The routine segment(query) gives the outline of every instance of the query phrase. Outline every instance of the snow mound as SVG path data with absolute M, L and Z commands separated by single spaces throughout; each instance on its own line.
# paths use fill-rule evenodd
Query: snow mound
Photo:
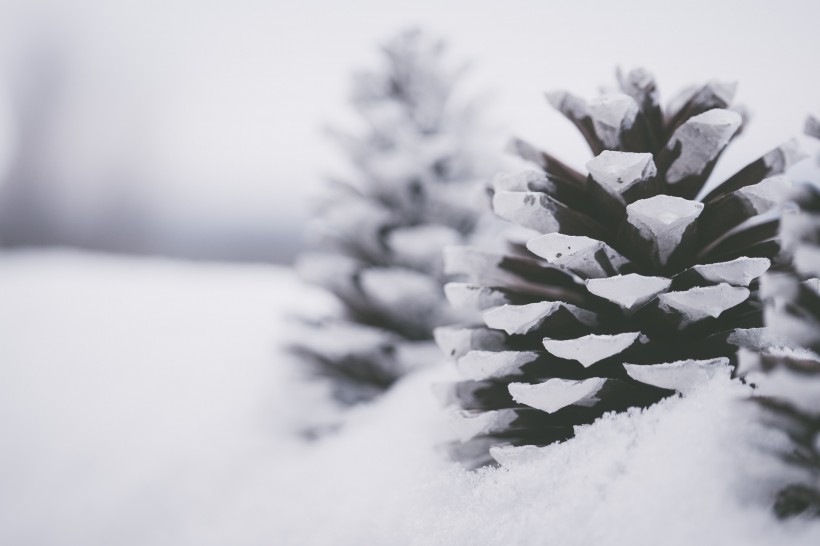
M 454 366 L 441 364 L 402 379 L 385 397 L 347 412 L 339 429 L 311 443 L 297 435 L 304 423 L 329 413 L 321 394 L 306 387 L 276 347 L 287 340 L 288 315 L 307 306 L 323 309 L 330 303 L 282 269 L 258 266 L 195 265 L 161 261 L 105 258 L 60 252 L 0 255 L 0 436 L 0 544 L 169 545 L 207 546 L 276 544 L 285 546 L 610 544 L 615 545 L 767 544 L 812 545 L 820 543 L 820 522 L 776 522 L 770 509 L 776 491 L 794 478 L 793 470 L 771 455 L 787 445 L 784 436 L 760 423 L 758 406 L 747 401 L 750 389 L 721 375 L 645 410 L 608 416 L 578 429 L 575 439 L 544 448 L 493 449 L 500 466 L 471 473 L 446 458 L 444 446 L 454 439 L 451 420 L 436 400 L 431 385 L 455 380 Z
M 269 530 L 285 544 L 330 545 L 384 544 L 409 545 L 662 544 L 816 544 L 820 536 L 820 524 L 800 521 L 785 525 L 775 520 L 769 509 L 778 485 L 788 478 L 788 470 L 766 451 L 782 446 L 785 438 L 757 423 L 756 406 L 745 401 L 749 389 L 721 376 L 683 398 L 671 398 L 647 410 L 609 416 L 579 429 L 576 439 L 544 448 L 494 450 L 494 456 L 505 463 L 501 467 L 469 472 L 443 458 L 436 446 L 447 437 L 447 421 L 427 391 L 431 382 L 444 380 L 449 371 L 437 369 L 405 379 L 393 392 L 372 406 L 360 409 L 341 432 L 321 443 L 290 466 L 277 468 L 257 485 L 260 497 L 276 488 Z M 248 507 L 233 506 L 240 514 Z

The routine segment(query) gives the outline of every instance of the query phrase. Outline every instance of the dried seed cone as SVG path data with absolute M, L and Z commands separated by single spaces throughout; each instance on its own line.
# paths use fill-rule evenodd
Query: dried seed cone
M 456 96 L 462 70 L 450 65 L 443 42 L 415 29 L 400 34 L 384 46 L 381 67 L 355 76 L 351 103 L 361 120 L 360 129 L 353 132 L 331 131 L 351 161 L 351 179 L 331 181 L 311 230 L 318 252 L 304 255 L 297 265 L 304 278 L 333 292 L 340 304 L 341 314 L 312 322 L 292 348 L 316 375 L 327 378 L 337 401 L 350 404 L 371 399 L 390 387 L 399 378 L 424 364 L 437 361 L 439 356 L 432 338 L 433 328 L 464 317 L 450 308 L 443 297 L 444 275 L 441 254 L 443 246 L 470 241 L 481 222 L 481 180 L 489 175 L 493 156 L 483 153 L 483 134 L 475 110 Z
M 593 153 L 585 175 L 523 141 L 515 141 L 511 148 L 540 169 L 495 178 L 493 208 L 497 215 L 533 231 L 533 236 L 502 256 L 478 248 L 450 247 L 444 257 L 448 272 L 468 275 L 471 281 L 446 286 L 447 297 L 454 306 L 482 309 L 485 325 L 438 330 L 439 347 L 454 358 L 463 381 L 438 388 L 445 402 L 455 404 L 460 441 L 452 446 L 452 453 L 471 467 L 514 456 L 522 445 L 542 446 L 572 437 L 575 426 L 590 423 L 604 413 L 649 405 L 719 374 L 731 374 L 738 346 L 756 347 L 761 341 L 762 313 L 757 279 L 770 267 L 779 249 L 776 218 L 759 216 L 774 210 L 790 184 L 782 174 L 800 155 L 793 140 L 760 157 L 709 191 L 703 190 L 719 157 L 743 126 L 743 116 L 731 107 L 734 85 L 715 82 L 688 89 L 663 112 L 654 78 L 645 69 L 617 75 L 620 91 L 588 101 L 565 92 L 548 93 L 548 100 L 579 129 Z
M 820 355 L 820 243 L 820 179 L 796 188 L 784 211 L 781 227 L 782 250 L 790 262 L 779 271 L 767 273 L 762 279 L 761 292 L 766 303 L 765 322 L 777 344 L 754 352 L 746 351 L 742 353 L 740 372 L 759 384 L 761 394 L 754 399 L 765 408 L 765 415 L 770 424 L 785 432 L 791 440 L 791 448 L 781 456 L 803 472 L 803 480 L 781 490 L 774 507 L 781 518 L 805 513 L 820 517 Z M 820 139 L 820 124 L 811 117 L 806 126 L 807 133 Z

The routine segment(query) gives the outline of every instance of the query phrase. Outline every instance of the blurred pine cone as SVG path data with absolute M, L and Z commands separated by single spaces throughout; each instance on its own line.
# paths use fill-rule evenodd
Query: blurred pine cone
M 738 346 L 757 347 L 761 340 L 762 313 L 757 281 L 778 253 L 776 208 L 778 197 L 791 186 L 782 173 L 800 157 L 793 140 L 771 151 L 708 191 L 703 188 L 722 152 L 742 128 L 743 116 L 731 106 L 735 85 L 715 82 L 687 89 L 662 112 L 654 76 L 643 69 L 618 74 L 619 90 L 588 102 L 567 92 L 548 93 L 549 102 L 571 121 L 582 134 L 595 156 L 588 162 L 586 175 L 520 140 L 511 143 L 515 152 L 541 169 L 495 178 L 493 207 L 497 215 L 534 231 L 532 237 L 501 255 L 478 248 L 450 247 L 445 258 L 447 272 L 470 275 L 472 282 L 449 284 L 445 291 L 453 306 L 483 309 L 485 326 L 440 329 L 436 334 L 440 347 L 455 359 L 463 382 L 441 386 L 441 397 L 458 407 L 459 442 L 452 446 L 453 455 L 469 466 L 487 464 L 516 450 L 497 446 L 545 445 L 572 437 L 575 426 L 590 423 L 605 413 L 646 406 L 718 374 L 730 374 Z
M 820 189 L 817 180 L 799 187 L 791 196 L 785 209 L 780 228 L 783 250 L 790 262 L 779 271 L 767 273 L 761 280 L 761 293 L 766 303 L 765 322 L 776 345 L 764 347 L 755 352 L 742 351 L 740 372 L 759 384 L 762 394 L 754 398 L 765 408 L 765 415 L 772 425 L 785 432 L 791 441 L 792 450 L 782 454 L 783 458 L 803 471 L 805 477 L 802 482 L 793 484 L 782 490 L 775 505 L 775 512 L 782 517 L 805 513 L 820 517 L 820 238 Z M 806 133 L 820 139 L 820 125 L 813 117 L 806 124 Z
M 382 48 L 382 67 L 355 75 L 351 103 L 362 122 L 356 132 L 330 131 L 350 160 L 353 180 L 333 180 L 323 198 L 311 231 L 319 252 L 303 255 L 297 266 L 304 278 L 331 291 L 341 303 L 341 315 L 314 321 L 292 349 L 306 360 L 317 375 L 330 379 L 335 398 L 344 403 L 355 403 L 375 397 L 409 371 L 440 358 L 432 338 L 433 328 L 463 318 L 447 305 L 441 289 L 447 278 L 442 271 L 442 247 L 471 240 L 480 225 L 483 209 L 488 208 L 480 182 L 489 176 L 497 156 L 485 152 L 487 131 L 479 125 L 475 105 L 457 96 L 464 68 L 451 68 L 443 42 L 415 29 L 400 34 Z

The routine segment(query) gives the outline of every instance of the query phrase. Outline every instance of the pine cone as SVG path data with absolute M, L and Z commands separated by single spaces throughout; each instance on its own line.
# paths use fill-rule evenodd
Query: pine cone
M 721 153 L 742 128 L 743 116 L 730 107 L 735 86 L 718 82 L 688 89 L 663 113 L 654 79 L 645 69 L 617 75 L 621 92 L 602 96 L 589 102 L 565 92 L 549 93 L 548 100 L 578 128 L 596 156 L 587 163 L 588 176 L 578 172 L 553 156 L 519 140 L 511 148 L 541 169 L 495 179 L 493 209 L 503 218 L 533 230 L 534 236 L 502 256 L 476 248 L 449 248 L 445 257 L 447 272 L 470 275 L 472 282 L 448 284 L 445 291 L 453 306 L 483 309 L 485 326 L 440 329 L 436 334 L 440 347 L 454 358 L 464 381 L 439 388 L 445 402 L 456 404 L 461 443 L 452 445 L 453 455 L 469 466 L 487 464 L 516 450 L 500 446 L 545 445 L 572 437 L 575 426 L 590 423 L 606 412 L 646 406 L 719 374 L 730 374 L 738 346 L 756 347 L 761 341 L 762 314 L 757 278 L 769 268 L 778 251 L 776 219 L 758 216 L 773 209 L 789 183 L 781 174 L 800 157 L 792 140 L 751 163 L 710 191 L 702 191 Z
M 481 190 L 477 182 L 489 174 L 491 156 L 482 155 L 482 134 L 474 111 L 452 100 L 462 71 L 448 66 L 443 42 L 417 31 L 403 32 L 383 48 L 383 67 L 356 75 L 351 102 L 362 121 L 362 133 L 331 132 L 351 160 L 355 181 L 332 181 L 312 230 L 321 252 L 305 255 L 297 266 L 306 279 L 330 290 L 342 304 L 342 316 L 314 321 L 293 350 L 311 364 L 315 373 L 331 380 L 335 397 L 345 404 L 371 399 L 411 370 L 436 359 L 437 351 L 432 340 L 432 328 L 463 319 L 464 315 L 453 311 L 443 298 L 442 288 L 447 279 L 442 269 L 441 251 L 444 246 L 469 241 L 479 222 Z M 475 192 L 475 204 L 468 197 Z
M 805 471 L 805 482 L 788 486 L 780 494 L 775 505 L 775 512 L 782 517 L 805 513 L 820 517 L 820 188 L 815 184 L 804 184 L 791 195 L 790 206 L 785 209 L 780 229 L 784 254 L 789 258 L 789 263 L 778 271 L 767 273 L 761 281 L 761 293 L 766 304 L 765 322 L 776 344 L 753 353 L 748 351 L 742 353 L 740 374 L 759 373 L 761 390 L 765 392 L 754 399 L 764 407 L 770 425 L 784 431 L 792 442 L 792 450 L 782 454 L 784 459 Z M 806 133 L 820 138 L 820 125 L 811 117 L 806 126 Z

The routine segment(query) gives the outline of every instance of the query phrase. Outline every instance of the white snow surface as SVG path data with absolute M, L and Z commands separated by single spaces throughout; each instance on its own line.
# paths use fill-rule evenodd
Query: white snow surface
M 719 376 L 684 397 L 671 398 L 647 410 L 610 416 L 578 429 L 578 437 L 559 445 L 507 454 L 504 467 L 470 473 L 445 458 L 438 446 L 452 436 L 447 415 L 432 396 L 431 384 L 456 378 L 451 366 L 432 367 L 407 378 L 380 400 L 347 412 L 342 428 L 314 442 L 304 441 L 295 431 L 330 415 L 322 393 L 299 379 L 293 363 L 276 346 L 288 340 L 287 319 L 293 311 L 317 312 L 331 305 L 321 294 L 300 285 L 289 271 L 267 266 L 200 265 L 50 252 L 0 254 L 0 544 L 167 545 L 351 545 L 666 544 L 812 545 L 820 543 L 820 523 L 798 520 L 783 524 L 769 514 L 774 491 L 795 476 L 765 450 L 784 447 L 784 437 L 761 426 L 746 387 Z

